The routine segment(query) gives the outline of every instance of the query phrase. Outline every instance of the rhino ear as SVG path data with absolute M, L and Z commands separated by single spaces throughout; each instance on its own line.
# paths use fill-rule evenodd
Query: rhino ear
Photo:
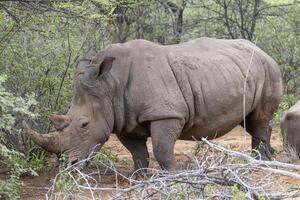
M 111 69 L 113 64 L 113 62 L 115 59 L 115 57 L 105 57 L 101 63 L 99 67 L 99 71 L 97 77 L 101 77 L 108 73 Z
M 95 81 L 100 79 L 111 70 L 113 63 L 113 62 L 115 59 L 115 57 L 109 57 L 105 56 L 99 63 L 99 60 L 96 59 L 91 61 L 91 66 L 85 69 L 85 73 L 84 74 L 81 78 L 81 82 L 85 85 L 89 87 L 95 87 L 97 83 Z

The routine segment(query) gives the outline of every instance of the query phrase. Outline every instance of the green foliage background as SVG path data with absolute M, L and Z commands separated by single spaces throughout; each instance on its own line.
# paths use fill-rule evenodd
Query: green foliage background
M 251 40 L 275 59 L 280 66 L 283 75 L 285 96 L 278 112 L 275 116 L 275 121 L 279 121 L 283 112 L 287 109 L 299 98 L 300 88 L 300 3 L 295 0 L 255 0 L 251 1 L 207 0 L 100 0 L 67 1 L 31 1 L 0 1 L 0 144 L 8 150 L 5 152 L 22 152 L 17 155 L 40 155 L 38 149 L 24 137 L 20 136 L 21 128 L 20 122 L 24 119 L 32 121 L 34 128 L 42 132 L 48 131 L 50 126 L 47 117 L 50 113 L 64 113 L 68 110 L 72 94 L 72 85 L 73 67 L 80 58 L 90 57 L 112 43 L 123 42 L 138 38 L 145 39 L 164 44 L 172 44 L 204 36 L 230 39 L 241 38 Z M 38 166 L 43 162 L 44 154 L 35 160 Z M 13 160 L 17 158 L 2 155 L 1 159 Z

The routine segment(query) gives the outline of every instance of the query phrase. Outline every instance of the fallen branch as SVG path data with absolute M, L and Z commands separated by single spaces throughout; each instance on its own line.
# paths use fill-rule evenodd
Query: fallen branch
M 203 152 L 197 156 L 186 153 L 185 154 L 193 164 L 191 169 L 183 170 L 171 173 L 154 169 L 148 169 L 147 177 L 141 178 L 134 176 L 128 177 L 119 172 L 113 162 L 108 159 L 104 162 L 99 163 L 108 170 L 113 172 L 116 177 L 116 187 L 107 187 L 101 183 L 102 175 L 100 170 L 87 175 L 79 166 L 87 161 L 87 160 L 82 161 L 61 171 L 55 178 L 52 186 L 47 193 L 46 198 L 50 199 L 78 197 L 80 195 L 90 195 L 92 199 L 98 199 L 104 195 L 108 195 L 110 199 L 159 199 L 163 198 L 170 199 L 186 198 L 191 199 L 231 199 L 238 195 L 242 195 L 247 199 L 258 199 L 262 197 L 266 199 L 276 199 L 295 198 L 300 197 L 300 193 L 299 188 L 293 189 L 275 187 L 276 182 L 274 178 L 279 176 L 287 176 L 300 181 L 300 175 L 287 170 L 300 170 L 300 166 L 273 161 L 267 161 L 257 160 L 245 153 L 234 151 L 213 143 L 203 138 L 204 146 L 201 150 Z M 60 179 L 68 180 L 68 177 L 72 184 L 72 191 L 67 194 L 63 193 L 62 188 L 56 187 Z M 122 179 L 122 184 L 118 183 L 118 179 Z M 89 160 L 95 156 L 90 156 Z

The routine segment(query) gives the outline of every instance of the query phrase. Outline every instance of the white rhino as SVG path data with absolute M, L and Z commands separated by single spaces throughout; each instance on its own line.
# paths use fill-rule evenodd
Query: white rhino
M 283 137 L 284 146 L 288 148 L 291 147 L 295 149 L 299 156 L 300 156 L 300 102 L 299 100 L 296 104 L 286 111 L 281 121 L 281 130 Z
M 71 163 L 85 158 L 97 144 L 103 144 L 108 140 L 111 133 L 115 133 L 120 140 L 131 153 L 134 161 L 135 169 L 148 167 L 149 161 L 149 156 L 146 144 L 147 138 L 151 136 L 155 158 L 163 169 L 172 170 L 176 167 L 174 152 L 174 145 L 177 140 L 199 140 L 203 137 L 210 139 L 219 137 L 227 133 L 237 125 L 243 125 L 243 99 L 244 83 L 247 75 L 245 102 L 246 128 L 252 137 L 252 148 L 258 150 L 261 154 L 262 158 L 266 159 L 270 157 L 270 133 L 268 129 L 268 124 L 278 106 L 282 93 L 282 80 L 280 71 L 275 61 L 251 42 L 244 40 L 229 40 L 206 38 L 201 38 L 184 43 L 164 46 L 143 40 L 135 40 L 121 44 L 114 44 L 98 54 L 91 60 L 84 60 L 78 63 L 74 80 L 74 94 L 70 109 L 66 115 L 54 115 L 50 117 L 58 131 L 46 134 L 37 133 L 25 125 L 29 136 L 39 145 L 47 150 L 57 154 L 64 153 L 68 154 Z M 250 70 L 248 76 L 247 69 L 250 65 Z

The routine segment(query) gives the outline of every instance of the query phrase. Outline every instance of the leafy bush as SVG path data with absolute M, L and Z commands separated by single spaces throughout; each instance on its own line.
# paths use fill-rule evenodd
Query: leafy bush
M 34 158 L 29 157 L 25 157 L 25 155 L 19 152 L 12 150 L 7 149 L 5 145 L 0 145 L 0 154 L 3 159 L 3 163 L 10 169 L 10 175 L 8 179 L 4 180 L 0 180 L 0 199 L 11 199 L 9 200 L 19 199 L 20 191 L 21 193 L 23 184 L 19 177 L 24 174 L 37 175 L 36 170 L 40 170 L 44 168 L 45 164 L 44 165 L 45 158 L 44 156 L 42 160 L 40 157 L 32 157 Z M 43 162 L 41 163 L 43 164 L 37 164 L 35 163 L 38 159 L 39 163 Z
M 5 145 L 8 148 L 20 151 L 20 152 L 24 152 L 26 146 L 26 142 L 25 138 L 21 134 L 21 121 L 27 118 L 31 119 L 36 117 L 37 115 L 28 110 L 37 103 L 32 96 L 26 96 L 25 98 L 17 97 L 8 91 L 6 89 L 3 85 L 7 79 L 7 75 L 1 75 L 0 78 L 0 120 L 1 118 L 0 125 L 0 135 L 1 143 Z
M 26 146 L 30 146 L 29 142 L 20 134 L 22 130 L 21 129 L 20 122 L 25 118 L 29 118 L 31 119 L 36 117 L 36 115 L 30 111 L 30 107 L 35 105 L 37 103 L 32 96 L 27 96 L 26 98 L 16 97 L 3 86 L 7 78 L 5 75 L 0 75 L 0 157 L 1 162 L 10 170 L 10 178 L 4 181 L 0 181 L 0 198 L 9 199 L 17 199 L 19 196 L 20 189 L 22 185 L 20 178 L 21 175 L 26 174 L 37 175 L 36 171 L 44 169 L 45 165 L 46 157 L 44 153 L 40 151 L 33 151 L 30 148 L 27 152 L 29 156 L 24 156 L 26 155 L 20 151 L 25 151 Z
M 239 189 L 237 185 L 235 185 L 231 187 L 232 192 L 233 196 L 233 200 L 245 200 L 246 198 L 246 194 L 242 191 Z
M 19 193 L 21 190 L 22 185 L 23 185 L 19 178 L 19 176 L 13 175 L 11 175 L 9 179 L 5 180 L 0 180 L 0 199 L 5 199 L 14 200 L 19 198 Z

